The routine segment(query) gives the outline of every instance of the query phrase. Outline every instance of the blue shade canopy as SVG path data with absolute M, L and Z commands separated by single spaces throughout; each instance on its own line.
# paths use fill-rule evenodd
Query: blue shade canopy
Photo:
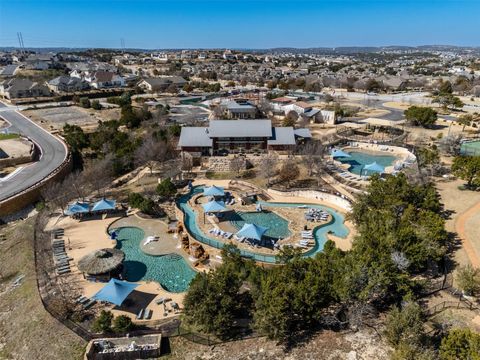
M 224 188 L 222 187 L 218 187 L 214 185 L 210 187 L 204 189 L 203 195 L 206 196 L 224 196 Z
M 203 208 L 206 213 L 221 212 L 227 210 L 227 209 L 225 206 L 224 202 L 218 201 L 214 201 L 214 200 L 204 204 L 203 203 Z
M 385 169 L 384 167 L 376 162 L 374 162 L 372 163 L 364 166 L 363 170 L 374 172 L 383 173 Z
M 77 201 L 76 203 L 70 204 L 65 212 L 66 214 L 71 215 L 78 213 L 85 213 L 89 212 L 89 204 L 80 202 Z
M 102 289 L 95 294 L 92 298 L 101 301 L 106 301 L 114 304 L 120 306 L 128 296 L 139 284 L 126 282 L 127 281 L 121 281 L 117 279 L 112 278 Z
M 92 208 L 92 211 L 96 211 L 111 210 L 115 209 L 116 205 L 116 201 L 115 200 L 111 200 L 103 199 L 94 204 Z
M 342 150 L 338 149 L 333 149 L 331 153 L 332 157 L 344 157 L 348 158 L 352 156 L 351 155 Z
M 269 229 L 255 224 L 251 224 L 245 223 L 242 228 L 238 231 L 236 235 L 240 237 L 245 237 L 250 239 L 261 240 L 261 239 L 264 234 L 264 233 Z

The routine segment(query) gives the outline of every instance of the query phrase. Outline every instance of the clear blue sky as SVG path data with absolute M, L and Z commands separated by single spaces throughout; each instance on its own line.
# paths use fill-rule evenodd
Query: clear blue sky
M 0 46 L 17 46 L 17 32 L 22 31 L 25 47 L 120 47 L 120 39 L 124 37 L 127 48 L 263 48 L 289 46 L 293 47 L 403 45 L 441 44 L 480 46 L 480 0 L 246 0 L 128 0 L 59 0 L 55 1 L 33 0 L 0 0 Z

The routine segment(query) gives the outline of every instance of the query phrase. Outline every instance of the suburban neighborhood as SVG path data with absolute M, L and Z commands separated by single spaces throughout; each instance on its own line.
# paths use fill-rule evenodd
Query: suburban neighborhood
M 411 4 L 365 1 L 366 8 L 383 13 L 392 6 L 412 29 L 401 29 L 385 20 L 366 16 L 365 29 L 344 25 L 344 20 L 358 21 L 351 4 L 282 1 L 282 12 L 266 1 L 222 3 L 207 1 L 197 2 L 145 1 L 116 3 L 106 0 L 91 12 L 72 3 L 7 3 L 0 5 L 0 333 L 0 359 L 221 359 L 480 360 L 480 46 L 466 41 L 471 35 L 467 21 L 448 37 L 441 28 L 430 34 L 437 44 L 452 38 L 460 45 L 427 45 L 418 19 L 410 19 Z M 298 16 L 321 15 L 325 31 L 334 12 L 350 34 L 337 30 L 330 41 L 360 45 L 328 47 L 325 37 L 317 39 L 312 22 L 285 29 L 273 25 L 293 23 L 289 15 L 294 10 Z M 35 37 L 7 16 L 14 10 L 36 25 L 34 12 L 55 14 L 59 24 L 45 24 Z M 129 37 L 124 34 L 116 44 L 105 41 L 121 20 L 128 19 Z M 460 1 L 455 9 L 470 19 L 478 5 Z M 73 24 L 85 17 L 86 23 L 80 40 Z M 386 34 L 371 32 L 374 20 L 384 27 Z M 238 19 L 253 21 L 240 35 Z M 433 24 L 447 7 L 434 10 L 437 18 L 424 20 Z M 225 46 L 202 46 L 214 40 Z M 427 15 L 423 2 L 417 13 Z M 195 40 L 198 46 L 181 46 Z M 260 46 L 266 38 L 272 46 Z

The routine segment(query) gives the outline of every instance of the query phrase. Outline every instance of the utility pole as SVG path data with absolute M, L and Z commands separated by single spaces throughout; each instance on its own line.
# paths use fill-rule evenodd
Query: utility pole
M 20 51 L 23 55 L 25 52 L 24 44 L 23 40 L 23 36 L 21 32 L 17 32 L 17 36 L 19 44 Z
M 119 39 L 121 40 L 121 43 L 122 53 L 126 52 L 125 51 L 125 42 L 124 38 Z

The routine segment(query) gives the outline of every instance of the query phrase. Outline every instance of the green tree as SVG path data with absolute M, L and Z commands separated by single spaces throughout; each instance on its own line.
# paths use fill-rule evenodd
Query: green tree
M 388 342 L 395 348 L 399 347 L 399 345 L 403 343 L 411 345 L 417 345 L 421 344 L 425 335 L 424 326 L 424 317 L 420 305 L 414 302 L 409 302 L 402 308 L 396 307 L 389 312 L 386 319 L 386 324 L 385 335 Z
M 430 127 L 436 123 L 437 119 L 437 112 L 430 108 L 425 107 L 412 106 L 403 112 L 407 120 L 412 124 L 416 126 Z
M 91 107 L 91 103 L 88 97 L 81 97 L 79 100 L 79 105 L 84 108 L 89 108 Z
M 112 312 L 108 311 L 102 310 L 100 314 L 95 319 L 92 325 L 92 331 L 104 333 L 111 331 L 113 316 Z
M 167 179 L 162 180 L 160 184 L 159 183 L 156 189 L 157 194 L 163 197 L 170 197 L 176 194 L 177 190 L 175 186 L 172 182 L 170 178 L 165 178 Z
M 467 188 L 475 188 L 480 186 L 480 156 L 456 156 L 452 164 L 452 171 L 454 175 L 463 180 L 467 182 Z
M 172 136 L 177 137 L 179 137 L 181 133 L 181 126 L 177 124 L 174 124 L 169 127 L 169 132 Z
M 93 100 L 92 99 L 91 104 L 92 109 L 96 110 L 100 110 L 102 109 L 102 105 L 100 104 L 99 100 Z
M 474 295 L 480 288 L 480 270 L 474 268 L 470 265 L 462 267 L 458 270 L 456 277 L 457 282 L 460 289 L 464 291 L 468 295 Z
M 455 329 L 450 331 L 448 335 L 442 339 L 439 351 L 440 360 L 480 360 L 480 334 L 475 333 L 468 329 Z
M 452 94 L 453 92 L 453 87 L 450 81 L 442 81 L 442 82 L 439 87 L 439 94 L 441 95 L 445 95 Z
M 474 118 L 473 115 L 470 114 L 466 114 L 459 117 L 458 122 L 461 125 L 463 125 L 462 130 L 463 131 L 464 131 L 466 126 L 470 126 L 472 123 Z
M 76 125 L 65 124 L 63 128 L 63 136 L 65 140 L 70 147 L 72 151 L 81 151 L 89 146 L 89 140 L 87 136 L 84 132 L 82 128 Z
M 119 315 L 113 319 L 113 324 L 112 328 L 115 333 L 125 333 L 129 331 L 133 328 L 133 324 L 131 318 L 125 315 Z

